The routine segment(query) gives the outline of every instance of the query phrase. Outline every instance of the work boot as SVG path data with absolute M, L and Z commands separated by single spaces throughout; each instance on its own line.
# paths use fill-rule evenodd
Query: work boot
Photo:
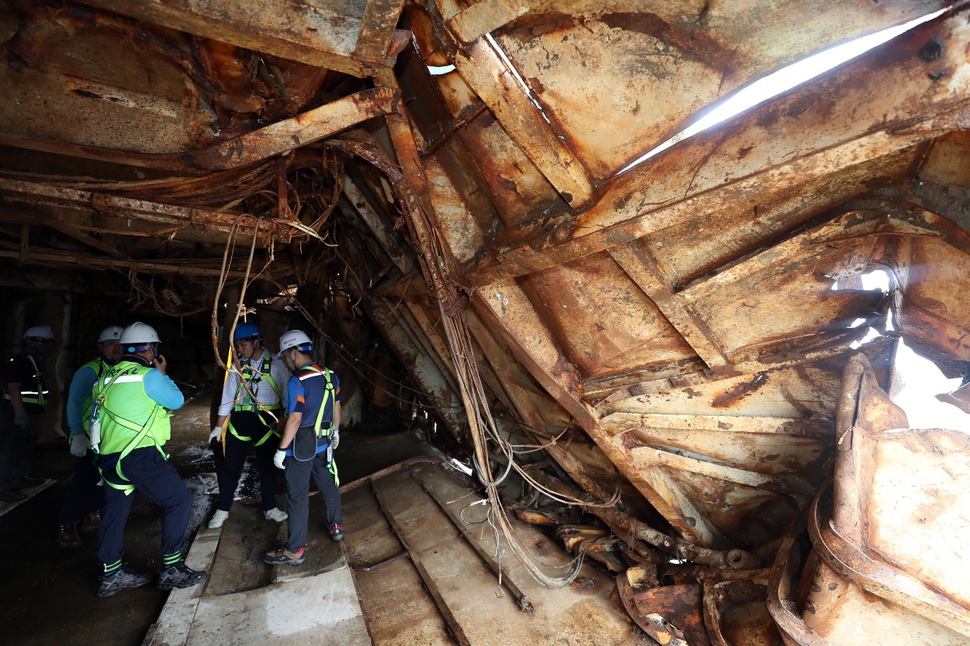
M 120 591 L 140 587 L 150 582 L 152 578 L 151 575 L 144 573 L 136 573 L 127 568 L 127 566 L 122 565 L 120 569 L 111 574 L 102 574 L 100 578 L 100 586 L 97 594 L 100 598 L 110 596 Z
M 192 587 L 202 582 L 205 578 L 207 573 L 204 571 L 195 571 L 185 565 L 184 561 L 180 561 L 174 565 L 164 568 L 159 571 L 158 589 L 167 590 L 174 587 L 183 588 Z
M 273 565 L 301 565 L 305 560 L 305 548 L 302 548 L 296 553 L 289 552 L 284 546 L 275 550 L 271 550 L 264 555 L 263 560 L 265 563 Z
M 102 522 L 101 511 L 98 509 L 87 514 L 85 518 L 78 527 L 82 533 L 92 533 L 97 532 Z
M 334 541 L 342 541 L 344 537 L 344 533 L 341 524 L 334 524 L 329 528 L 329 532 L 331 536 Z
M 213 515 L 208 524 L 208 529 L 214 529 L 221 528 L 227 519 L 230 512 L 221 510 L 216 510 Z
M 81 540 L 77 533 L 74 522 L 70 524 L 62 524 L 58 526 L 57 541 L 58 547 L 62 549 L 71 549 L 80 546 Z
M 27 499 L 26 495 L 19 493 L 11 489 L 1 494 L 0 495 L 0 502 L 5 502 L 10 503 L 19 502 Z
M 278 508 L 274 508 L 269 510 L 264 511 L 264 518 L 279 523 L 287 519 L 287 513 L 283 511 Z

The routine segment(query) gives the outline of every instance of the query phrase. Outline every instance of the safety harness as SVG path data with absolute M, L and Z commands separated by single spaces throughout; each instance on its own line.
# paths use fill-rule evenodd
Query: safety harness
M 23 403 L 28 404 L 33 404 L 42 407 L 46 405 L 46 397 L 49 393 L 44 384 L 42 372 L 31 355 L 27 354 L 26 356 L 30 362 L 33 368 L 33 377 L 37 385 L 37 391 L 27 391 L 21 390 L 21 398 Z M 9 392 L 4 391 L 4 399 L 8 401 L 10 400 Z
M 324 413 L 328 402 L 336 403 L 331 371 L 327 368 L 321 369 L 309 364 L 303 367 L 297 377 L 302 382 L 306 380 L 322 376 L 326 381 L 324 392 L 313 426 L 315 438 L 327 438 L 331 436 L 332 430 L 332 419 L 324 425 L 323 421 Z M 332 446 L 328 445 L 327 453 L 328 463 L 328 471 L 333 475 L 335 484 L 339 488 L 339 478 L 335 462 L 332 457 Z M 316 441 L 315 439 L 313 453 L 307 458 L 297 457 L 296 442 L 293 442 L 293 458 L 304 463 L 311 460 L 316 456 Z
M 105 477 L 104 481 L 113 488 L 121 491 L 126 495 L 133 493 L 136 489 L 122 472 L 122 461 L 146 436 L 150 437 L 155 447 L 165 459 L 169 457 L 150 430 L 162 407 L 157 404 L 153 405 L 148 418 L 143 425 L 127 419 L 103 407 L 107 391 L 116 383 L 143 382 L 145 374 L 137 374 L 140 366 L 136 365 L 123 370 L 111 370 L 104 380 L 99 379 L 98 383 L 103 386 L 94 397 L 91 426 L 91 448 L 97 454 L 100 448 L 100 432 L 102 411 L 116 424 L 134 432 L 135 436 L 118 455 L 115 461 L 108 461 L 98 465 L 103 477 L 105 469 L 114 465 L 114 469 L 121 483 L 116 483 Z
M 281 392 L 271 374 L 271 354 L 265 351 L 259 369 L 248 363 L 243 367 L 240 383 L 235 394 L 235 403 L 233 411 L 249 412 L 274 411 L 281 410 L 281 402 L 273 405 L 264 405 L 254 398 L 258 384 L 262 381 L 267 382 L 276 394 L 278 402 L 282 400 Z M 258 415 L 259 420 L 267 429 L 265 433 L 259 440 L 255 442 L 255 446 L 259 446 L 266 442 L 269 438 L 277 434 L 275 428 L 260 415 Z M 252 441 L 252 437 L 241 435 L 234 427 L 230 419 L 228 426 L 228 430 L 241 441 L 247 442 Z M 250 390 L 245 390 L 246 383 L 250 385 Z

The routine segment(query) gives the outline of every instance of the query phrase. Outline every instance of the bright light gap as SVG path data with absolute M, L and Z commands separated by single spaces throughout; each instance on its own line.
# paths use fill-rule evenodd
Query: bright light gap
M 622 174 L 672 146 L 816 77 L 918 26 L 943 14 L 948 7 L 900 25 L 885 29 L 823 51 L 781 69 L 741 89 L 731 96 L 712 107 L 708 113 L 697 121 L 620 170 L 618 174 Z

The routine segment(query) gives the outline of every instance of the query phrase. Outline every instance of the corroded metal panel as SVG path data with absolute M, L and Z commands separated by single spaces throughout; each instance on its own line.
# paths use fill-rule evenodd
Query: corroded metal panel
M 681 385 L 664 380 L 621 391 L 598 407 L 618 412 L 644 414 L 689 415 L 737 415 L 796 419 L 814 414 L 832 416 L 838 396 L 842 362 L 825 362 L 733 376 L 713 380 L 695 379 Z
M 498 246 L 483 255 L 483 264 L 471 280 L 480 284 L 501 275 L 520 275 L 563 263 L 630 240 L 640 238 L 701 213 L 715 212 L 736 204 L 748 204 L 756 196 L 771 199 L 805 187 L 811 177 L 828 174 L 909 147 L 938 134 L 914 129 L 898 133 L 892 127 L 951 111 L 965 103 L 970 95 L 967 76 L 958 73 L 970 29 L 960 17 L 930 22 L 900 38 L 892 48 L 885 48 L 827 77 L 757 109 L 728 126 L 694 138 L 619 177 L 606 185 L 599 200 L 574 221 L 553 223 L 512 246 Z M 920 56 L 923 47 L 932 48 L 933 55 Z M 898 91 L 884 92 L 890 85 Z
M 904 284 L 905 296 L 903 300 L 900 321 L 903 331 L 943 349 L 949 357 L 963 361 L 970 360 L 970 340 L 967 335 L 970 330 L 970 297 L 966 284 L 970 269 L 970 259 L 966 252 L 970 247 L 970 235 L 956 227 L 945 226 L 942 232 L 944 239 L 909 238 L 899 241 L 900 268 L 899 275 Z
M 833 45 L 915 18 L 945 6 L 945 2 L 915 4 L 900 1 L 875 4 L 861 0 L 835 2 L 778 1 L 769 5 L 737 0 L 713 4 L 652 2 L 559 4 L 555 7 L 546 6 L 501 30 L 497 38 L 560 133 L 564 135 L 596 178 L 602 179 L 680 130 L 700 110 L 763 75 Z
M 565 266 L 534 274 L 522 281 L 522 285 L 537 313 L 551 329 L 555 329 L 563 353 L 587 379 L 633 367 L 692 359 L 696 354 L 657 307 L 608 256 L 599 255 Z

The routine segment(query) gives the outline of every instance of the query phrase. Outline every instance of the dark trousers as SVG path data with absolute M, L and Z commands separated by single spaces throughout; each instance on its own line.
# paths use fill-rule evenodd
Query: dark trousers
M 246 458 L 251 445 L 254 449 L 255 464 L 259 477 L 263 512 L 277 507 L 276 490 L 277 471 L 273 463 L 274 454 L 278 445 L 278 437 L 274 435 L 258 446 L 254 445 L 263 438 L 270 428 L 262 422 L 259 414 L 255 412 L 241 411 L 232 413 L 230 421 L 234 429 L 242 436 L 252 438 L 248 441 L 240 440 L 231 431 L 227 432 L 224 441 L 224 461 L 218 477 L 220 491 L 217 509 L 229 512 Z
M 69 485 L 59 513 L 59 524 L 64 525 L 76 523 L 82 520 L 85 515 L 103 507 L 105 496 L 104 492 L 105 486 L 99 486 L 101 478 L 93 459 L 93 454 L 89 452 L 85 457 L 75 459 L 75 468 L 73 480 Z
M 341 497 L 333 475 L 328 471 L 327 451 L 317 453 L 313 460 L 301 462 L 289 455 L 284 461 L 286 488 L 288 538 L 286 548 L 293 553 L 297 552 L 306 545 L 308 532 L 309 490 L 311 475 L 323 497 L 326 508 L 328 528 L 335 524 L 342 524 Z
M 191 511 L 192 496 L 174 467 L 168 463 L 154 446 L 133 450 L 122 462 L 122 471 L 127 480 L 163 510 L 162 523 L 162 555 L 174 554 L 183 550 L 185 535 Z M 106 482 L 103 520 L 98 533 L 99 544 L 98 557 L 103 564 L 111 565 L 121 559 L 123 552 L 123 532 L 129 516 L 135 494 L 127 495 L 122 491 L 110 486 Z M 118 454 L 100 456 L 98 463 L 105 480 L 116 483 L 123 482 L 118 478 L 115 466 Z
M 14 412 L 10 406 L 4 406 L 0 418 L 0 493 L 20 485 L 29 473 L 33 455 L 39 435 L 42 412 L 28 412 L 28 424 L 25 429 L 14 425 Z

